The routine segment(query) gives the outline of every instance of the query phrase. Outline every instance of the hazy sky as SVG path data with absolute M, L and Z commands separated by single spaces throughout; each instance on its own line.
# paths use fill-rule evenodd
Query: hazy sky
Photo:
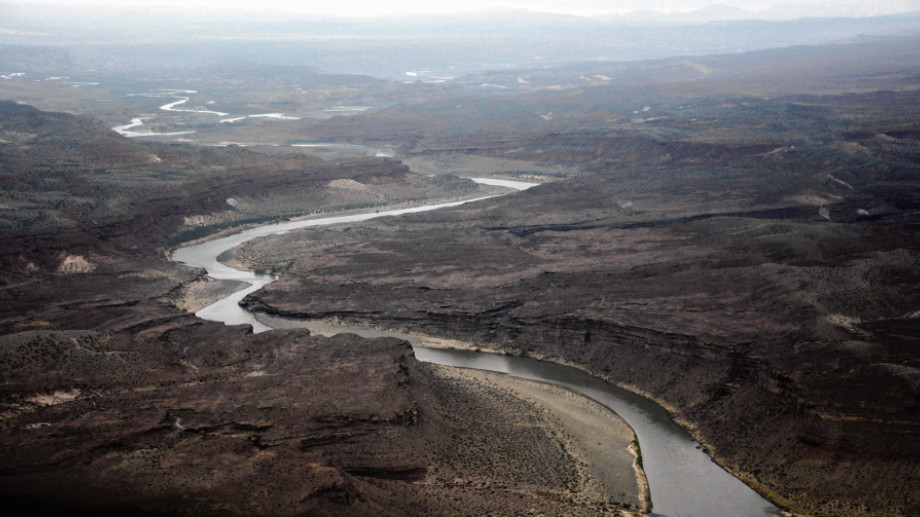
M 618 13 L 647 9 L 662 11 L 688 11 L 718 3 L 758 11 L 777 4 L 793 5 L 816 4 L 829 14 L 862 15 L 895 13 L 920 10 L 920 0 L 748 0 L 507 0 L 301 0 L 114 0 L 0 0 L 0 3 L 20 3 L 119 5 L 124 6 L 176 4 L 186 6 L 273 10 L 353 16 L 371 16 L 385 14 L 445 13 L 501 9 L 524 9 L 533 11 L 587 15 Z

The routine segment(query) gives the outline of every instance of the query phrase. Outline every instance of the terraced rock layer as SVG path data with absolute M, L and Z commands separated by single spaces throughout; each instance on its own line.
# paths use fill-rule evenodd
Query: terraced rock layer
M 519 158 L 529 150 L 545 164 L 580 164 L 580 178 L 437 214 L 284 236 L 245 245 L 233 253 L 238 262 L 262 261 L 286 270 L 282 279 L 243 301 L 251 309 L 275 315 L 309 319 L 332 318 L 351 324 L 423 333 L 573 364 L 661 400 L 709 446 L 716 458 L 781 505 L 806 513 L 841 515 L 910 515 L 920 510 L 918 390 L 918 275 L 916 143 L 902 138 L 897 153 L 888 140 L 835 132 L 845 111 L 864 104 L 878 111 L 884 101 L 900 107 L 906 93 L 808 99 L 834 113 L 812 106 L 803 118 L 817 117 L 829 124 L 828 137 L 839 140 L 782 147 L 734 143 L 703 143 L 612 134 L 549 135 L 426 154 L 426 164 L 459 162 L 465 154 L 499 155 L 511 148 Z
M 196 213 L 234 223 L 245 217 L 225 214 L 248 202 L 273 217 L 295 209 L 298 191 L 319 210 L 336 210 L 345 202 L 363 203 L 368 192 L 382 193 L 387 202 L 415 203 L 480 192 L 472 182 L 455 178 L 423 179 L 392 160 L 329 163 L 299 156 L 269 157 L 237 149 L 219 150 L 132 142 L 111 133 L 92 120 L 42 112 L 12 103 L 0 103 L 0 132 L 24 131 L 22 142 L 0 144 L 0 178 L 4 183 L 3 200 L 27 200 L 14 210 L 4 210 L 0 278 L 0 501 L 9 511 L 77 515 L 454 515 L 466 511 L 482 514 L 615 514 L 640 500 L 632 466 L 625 464 L 626 483 L 606 483 L 602 491 L 538 404 L 483 383 L 463 380 L 416 361 L 407 342 L 392 339 L 368 340 L 352 335 L 314 337 L 305 331 L 283 331 L 253 335 L 249 329 L 205 322 L 177 308 L 185 297 L 207 300 L 228 286 L 211 286 L 200 271 L 178 266 L 161 255 L 169 240 L 221 228 L 222 223 L 198 225 Z M 365 185 L 351 199 L 341 186 Z M 70 148 L 93 151 L 91 158 L 68 152 Z M 160 160 L 136 161 L 155 151 Z

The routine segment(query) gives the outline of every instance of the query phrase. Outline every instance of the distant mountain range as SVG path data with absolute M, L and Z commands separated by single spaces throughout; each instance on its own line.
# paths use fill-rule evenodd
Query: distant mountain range
M 706 23 L 714 21 L 743 20 L 766 20 L 770 21 L 791 20 L 806 18 L 824 18 L 837 17 L 860 18 L 895 15 L 920 11 L 920 3 L 906 1 L 884 2 L 841 2 L 819 1 L 817 2 L 790 2 L 774 4 L 762 9 L 746 9 L 724 4 L 714 4 L 687 12 L 663 12 L 651 10 L 641 10 L 619 15 L 604 16 L 606 20 L 636 23 L 661 24 L 689 24 Z
M 0 52 L 0 74 L 31 71 L 70 75 L 86 69 L 119 69 L 134 72 L 164 66 L 186 66 L 200 69 L 204 66 L 249 63 L 304 67 L 335 73 L 361 74 L 397 79 L 419 76 L 414 71 L 425 70 L 438 77 L 455 77 L 484 70 L 541 68 L 580 61 L 625 61 L 744 52 L 754 50 L 847 41 L 858 38 L 920 35 L 920 5 L 917 12 L 853 18 L 833 16 L 860 11 L 843 9 L 851 4 L 808 3 L 798 7 L 782 4 L 757 12 L 719 4 L 684 13 L 638 11 L 626 14 L 589 17 L 518 11 L 376 18 L 318 17 L 274 11 L 243 11 L 160 6 L 120 7 L 55 6 L 38 4 L 0 4 L 0 45 L 18 45 Z M 62 68 L 43 59 L 19 59 L 24 55 L 53 50 L 63 53 L 59 60 L 70 64 Z M 822 18 L 796 18 L 805 14 L 817 14 Z M 878 10 L 868 5 L 863 12 L 872 14 Z
M 860 18 L 897 15 L 920 11 L 920 2 L 909 0 L 894 0 L 889 2 L 821 1 L 776 3 L 762 9 L 746 9 L 720 3 L 685 12 L 673 10 L 668 12 L 649 8 L 617 14 L 608 14 L 588 17 L 523 10 L 502 9 L 486 12 L 473 11 L 463 14 L 395 15 L 381 18 L 336 17 L 258 7 L 248 10 L 170 6 L 116 6 L 0 3 L 0 38 L 22 29 L 70 27 L 104 29 L 119 27 L 144 31 L 158 26 L 193 24 L 200 27 L 216 24 L 313 23 L 336 26 L 350 26 L 379 25 L 382 18 L 389 25 L 487 23 L 514 20 L 513 25 L 529 25 L 595 23 L 641 25 L 687 25 L 730 20 L 786 20 L 839 17 Z

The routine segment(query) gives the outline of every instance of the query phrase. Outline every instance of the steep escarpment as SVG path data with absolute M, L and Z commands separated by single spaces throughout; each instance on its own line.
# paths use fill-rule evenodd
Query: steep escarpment
M 421 179 L 393 160 L 361 160 L 332 163 L 300 156 L 266 156 L 237 149 L 213 150 L 132 142 L 109 132 L 93 121 L 2 102 L 7 118 L 0 119 L 4 214 L 0 304 L 0 502 L 12 512 L 81 515 L 393 515 L 520 514 L 528 511 L 577 515 L 616 514 L 640 502 L 634 471 L 626 464 L 627 476 L 599 488 L 558 425 L 547 422 L 543 407 L 500 388 L 462 379 L 416 361 L 409 345 L 397 339 L 367 340 L 350 334 L 326 339 L 299 330 L 252 334 L 251 329 L 205 322 L 175 307 L 191 282 L 205 283 L 204 273 L 169 262 L 161 253 L 172 240 L 245 222 L 247 209 L 277 217 L 306 207 L 319 211 L 367 201 L 410 204 L 480 191 L 471 181 L 454 178 Z M 625 453 L 633 433 L 623 424 L 619 453 Z M 101 151 L 91 159 L 79 153 L 97 144 Z M 152 152 L 159 160 L 135 163 Z
M 112 275 L 129 274 L 132 267 L 140 267 L 139 277 L 171 276 L 177 278 L 189 274 L 156 259 L 170 245 L 241 225 L 318 212 L 384 204 L 417 204 L 429 199 L 453 199 L 489 192 L 470 181 L 457 178 L 425 178 L 412 174 L 404 165 L 385 159 L 332 162 L 298 154 L 269 156 L 237 148 L 207 148 L 134 141 L 121 136 L 88 117 L 43 112 L 31 107 L 5 101 L 0 103 L 0 228 L 5 246 L 0 251 L 1 325 L 22 324 L 22 318 L 37 316 L 31 309 L 51 309 L 50 300 L 84 297 L 94 280 L 113 298 L 128 297 L 134 285 L 127 282 L 122 290 Z M 361 187 L 345 189 L 342 184 Z
M 410 424 L 417 409 L 404 388 L 407 349 L 393 344 L 377 345 L 344 341 L 329 344 L 301 335 L 288 335 L 283 342 L 224 332 L 220 341 L 204 339 L 213 332 L 187 317 L 173 322 L 155 346 L 136 347 L 120 333 L 32 331 L 3 337 L 3 348 L 10 366 L 6 372 L 4 435 L 5 479 L 2 497 L 37 502 L 54 502 L 62 508 L 125 514 L 135 507 L 156 514 L 177 514 L 187 509 L 204 514 L 220 511 L 269 514 L 291 506 L 291 497 L 305 509 L 323 507 L 333 499 L 345 505 L 355 492 L 346 469 L 359 467 L 412 473 L 418 466 L 385 458 L 388 451 L 363 453 L 379 460 L 361 460 L 355 451 L 350 465 L 330 465 L 325 456 L 373 447 L 359 438 Z M 365 376 L 367 395 L 378 394 L 336 406 L 330 401 L 346 393 L 330 393 L 338 375 L 348 375 L 344 360 L 361 350 L 372 356 L 379 353 L 376 375 Z M 304 355 L 339 354 L 323 372 L 304 365 Z M 53 375 L 53 382 L 41 382 L 23 374 L 26 367 Z M 289 487 L 296 484 L 300 490 L 269 495 L 273 486 Z M 275 387 L 283 381 L 290 391 L 285 398 Z M 240 486 L 258 486 L 259 490 L 239 491 Z
M 880 111 L 879 101 L 901 106 L 905 93 L 808 99 L 817 106 L 787 106 L 765 111 L 759 126 L 822 124 L 829 141 L 764 146 L 738 142 L 750 136 L 739 129 L 738 138 L 722 144 L 583 133 L 577 146 L 561 137 L 494 142 L 482 150 L 456 149 L 457 153 L 499 156 L 502 149 L 527 150 L 551 163 L 579 164 L 580 178 L 426 216 L 299 233 L 244 245 L 233 253 L 243 264 L 266 259 L 286 272 L 280 280 L 243 301 L 253 310 L 299 318 L 331 318 L 354 324 L 413 331 L 570 363 L 658 398 L 709 445 L 715 458 L 782 505 L 805 513 L 842 515 L 910 515 L 916 511 L 919 424 L 917 395 L 918 280 L 916 145 L 910 140 L 866 136 L 910 124 L 908 120 L 860 120 L 867 130 L 844 134 L 837 129 L 851 124 L 847 110 Z
M 287 235 L 236 249 L 231 260 L 283 274 L 281 280 L 245 303 L 268 313 L 422 332 L 569 363 L 659 399 L 709 446 L 715 458 L 785 507 L 809 514 L 906 516 L 918 514 L 918 342 L 918 90 L 915 40 L 901 40 L 676 61 L 502 72 L 469 88 L 439 87 L 407 104 L 368 108 L 366 113 L 264 129 L 255 121 L 230 134 L 271 142 L 313 140 L 367 143 L 404 153 L 414 172 L 394 160 L 321 161 L 280 146 L 266 155 L 238 147 L 214 148 L 136 142 L 117 136 L 92 120 L 0 103 L 0 328 L 3 500 L 94 513 L 325 514 L 583 514 L 620 512 L 636 499 L 590 488 L 577 455 L 590 454 L 553 430 L 538 401 L 415 363 L 403 342 L 316 338 L 296 331 L 254 337 L 246 330 L 199 322 L 175 307 L 193 281 L 204 282 L 202 273 L 168 263 L 161 253 L 173 244 L 225 229 L 297 215 L 480 195 L 478 186 L 437 172 L 490 172 L 494 163 L 511 177 L 571 179 L 444 212 Z M 297 109 L 264 91 L 246 108 Z M 114 102 L 112 120 L 126 120 L 136 105 Z M 183 125 L 196 115 L 177 111 L 161 123 Z M 141 104 L 154 111 L 164 101 L 155 93 Z M 481 83 L 512 86 L 495 97 Z M 226 141 L 216 129 L 206 141 Z
M 119 135 L 92 118 L 47 112 L 4 100 L 0 104 L 0 228 L 5 238 L 3 274 L 17 274 L 33 265 L 44 268 L 47 257 L 30 249 L 110 248 L 155 252 L 168 241 L 172 244 L 236 226 L 325 211 L 342 210 L 481 195 L 490 190 L 458 178 L 427 178 L 413 174 L 397 161 L 385 159 L 359 159 L 331 162 L 298 153 L 264 155 L 237 147 L 219 148 L 134 141 Z
M 552 513 L 592 514 L 607 507 L 605 501 L 572 502 L 564 495 L 580 483 L 574 460 L 550 429 L 532 425 L 543 410 L 494 389 L 463 383 L 415 361 L 409 344 L 394 339 L 368 340 L 345 334 L 334 338 L 310 337 L 306 331 L 288 331 L 255 336 L 180 316 L 131 334 L 94 331 L 29 331 L 0 337 L 3 360 L 3 480 L 0 498 L 21 508 L 91 515 L 452 515 L 462 511 L 481 513 L 517 513 L 533 507 Z M 142 336 L 152 331 L 160 337 L 152 342 Z
M 334 318 L 351 323 L 429 334 L 575 364 L 615 382 L 627 384 L 662 400 L 714 447 L 714 454 L 737 472 L 746 474 L 784 504 L 813 511 L 835 508 L 847 512 L 892 503 L 889 514 L 896 515 L 916 503 L 902 487 L 913 477 L 917 426 L 915 379 L 916 321 L 910 311 L 918 302 L 912 286 L 917 255 L 911 247 L 870 251 L 862 258 L 840 259 L 824 264 L 780 265 L 767 258 L 748 264 L 736 262 L 731 253 L 674 247 L 673 235 L 660 244 L 680 258 L 645 266 L 643 259 L 656 253 L 636 250 L 637 262 L 613 257 L 607 265 L 598 257 L 572 272 L 547 271 L 525 262 L 514 272 L 504 260 L 514 253 L 473 253 L 480 248 L 462 238 L 445 237 L 442 245 L 432 245 L 435 229 L 428 228 L 396 246 L 392 237 L 323 251 L 289 270 L 282 280 L 246 300 L 251 309 L 298 318 Z M 590 230 L 567 246 L 548 251 L 547 244 L 530 249 L 550 253 L 560 262 L 542 262 L 545 269 L 563 268 L 568 256 L 576 264 L 579 243 L 600 244 L 604 230 Z M 620 235 L 618 246 L 647 248 L 654 235 L 642 231 L 631 241 Z M 520 243 L 505 232 L 475 232 L 477 239 Z M 808 479 L 808 490 L 792 491 L 790 479 Z M 890 491 L 865 490 L 869 479 L 879 480 Z M 766 223 L 745 221 L 743 228 Z

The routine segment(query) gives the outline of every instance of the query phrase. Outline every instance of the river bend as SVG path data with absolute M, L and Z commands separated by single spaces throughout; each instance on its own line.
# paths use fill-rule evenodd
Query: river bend
M 434 349 L 414 345 L 415 354 L 419 360 L 448 366 L 489 370 L 563 386 L 583 394 L 603 404 L 620 415 L 635 431 L 639 441 L 653 505 L 653 514 L 668 517 L 742 517 L 775 516 L 778 510 L 749 487 L 714 463 L 695 440 L 672 420 L 663 408 L 643 397 L 619 388 L 574 368 L 525 358 L 462 350 Z M 244 281 L 250 284 L 249 288 L 239 291 L 196 313 L 200 318 L 232 324 L 250 324 L 255 332 L 272 330 L 237 304 L 246 296 L 274 280 L 273 276 L 232 269 L 216 259 L 223 252 L 255 238 L 287 232 L 298 228 L 365 221 L 371 219 L 446 208 L 485 199 L 485 198 L 378 212 L 293 221 L 257 227 L 235 234 L 178 249 L 173 254 L 173 259 L 194 267 L 206 268 L 212 278 Z M 474 178 L 476 182 L 524 189 L 535 185 L 529 183 Z

